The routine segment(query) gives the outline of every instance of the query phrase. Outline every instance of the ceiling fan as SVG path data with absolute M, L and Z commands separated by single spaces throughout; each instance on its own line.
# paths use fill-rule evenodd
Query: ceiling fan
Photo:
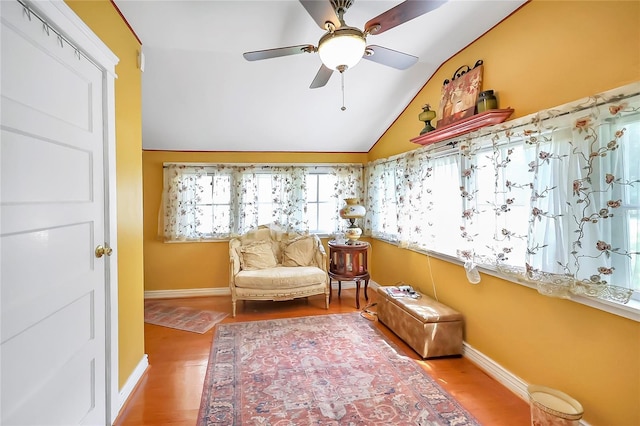
M 366 45 L 366 36 L 379 34 L 433 10 L 437 8 L 446 2 L 437 0 L 407 0 L 368 21 L 365 25 L 364 31 L 347 25 L 344 20 L 344 15 L 355 0 L 299 0 L 308 13 L 321 28 L 327 31 L 319 40 L 318 47 L 311 45 L 301 45 L 248 52 L 243 54 L 244 58 L 250 61 L 260 60 L 303 53 L 318 53 L 323 64 L 311 84 L 309 88 L 317 88 L 325 86 L 335 70 L 343 74 L 346 70 L 355 66 L 362 58 L 401 70 L 406 69 L 415 64 L 419 58 L 414 56 L 376 45 Z

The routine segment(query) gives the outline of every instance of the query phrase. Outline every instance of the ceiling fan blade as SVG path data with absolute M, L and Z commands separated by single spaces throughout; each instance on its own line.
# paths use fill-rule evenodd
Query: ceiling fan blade
M 326 85 L 330 78 L 333 72 L 333 70 L 329 68 L 324 65 L 322 65 L 315 77 L 310 86 L 311 89 L 322 87 Z
M 332 22 L 336 29 L 341 26 L 340 22 L 330 1 L 331 0 L 299 0 L 300 2 L 321 29 L 326 30 L 325 23 L 328 21 Z
M 363 56 L 363 59 L 365 59 L 401 70 L 407 69 L 413 65 L 418 61 L 417 57 L 401 52 L 375 45 L 367 46 L 367 51 L 371 51 L 373 54 Z
M 315 47 L 311 45 L 296 45 L 298 46 L 293 46 L 278 48 L 257 51 L 247 52 L 243 54 L 244 58 L 249 61 L 253 61 L 298 54 L 308 52 L 315 52 Z
M 364 29 L 371 34 L 379 34 L 433 10 L 439 7 L 447 1 L 437 0 L 407 0 L 403 2 L 372 19 L 367 22 Z

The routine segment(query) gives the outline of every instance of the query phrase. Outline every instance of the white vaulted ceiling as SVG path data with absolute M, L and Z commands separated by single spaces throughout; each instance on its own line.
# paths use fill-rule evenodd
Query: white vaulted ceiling
M 345 72 L 345 111 L 341 111 L 342 99 L 340 75 L 335 71 L 325 88 L 308 88 L 321 64 L 317 52 L 250 62 L 242 57 L 243 52 L 304 44 L 316 45 L 324 32 L 297 0 L 220 1 L 114 0 L 116 4 L 142 42 L 145 61 L 142 85 L 143 148 L 149 150 L 218 151 L 367 152 L 413 98 L 442 63 L 472 42 L 522 5 L 527 0 L 453 0 L 430 12 L 381 34 L 368 36 L 367 42 L 420 57 L 418 63 L 403 71 L 365 60 Z M 367 21 L 400 3 L 396 1 L 355 0 L 345 16 L 346 25 L 362 28 Z

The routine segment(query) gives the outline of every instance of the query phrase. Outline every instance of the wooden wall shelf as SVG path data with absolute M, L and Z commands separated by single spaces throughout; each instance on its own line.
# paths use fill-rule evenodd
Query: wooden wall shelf
M 428 145 L 468 133 L 484 127 L 501 123 L 511 116 L 513 109 L 493 109 L 472 116 L 450 124 L 419 136 L 411 139 L 410 141 L 421 145 Z

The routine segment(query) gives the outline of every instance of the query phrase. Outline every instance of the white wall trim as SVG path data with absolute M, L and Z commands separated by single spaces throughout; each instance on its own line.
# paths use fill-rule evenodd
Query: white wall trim
M 463 356 L 467 358 L 494 379 L 507 388 L 527 403 L 529 403 L 528 388 L 529 384 L 522 379 L 512 373 L 493 360 L 471 346 L 467 343 L 463 341 Z M 579 425 L 586 426 L 590 426 L 590 424 L 581 419 Z
M 194 297 L 221 296 L 226 296 L 230 295 L 230 289 L 227 287 L 217 287 L 215 288 L 200 288 L 190 289 L 168 290 L 150 290 L 144 292 L 144 298 L 148 299 L 183 298 Z M 356 287 L 355 281 L 342 281 L 342 289 L 352 289 Z M 370 279 L 368 288 L 374 288 L 379 287 L 379 284 Z M 337 290 L 338 286 L 338 282 L 332 280 L 332 289 Z M 361 288 L 363 289 L 363 284 L 361 284 Z
M 144 298 L 147 299 L 182 298 L 194 297 L 217 296 L 226 296 L 230 295 L 230 289 L 227 287 L 220 287 L 218 288 L 200 288 L 190 289 L 168 290 L 152 290 L 144 292 Z
M 106 103 L 104 113 L 105 117 L 104 126 L 105 149 L 104 154 L 105 162 L 104 166 L 105 186 L 105 242 L 114 250 L 107 262 L 107 310 L 109 315 L 107 329 L 107 343 L 110 385 L 109 399 L 110 421 L 113 423 L 119 413 L 119 409 L 113 398 L 118 394 L 119 386 L 118 382 L 119 372 L 119 306 L 118 295 L 119 291 L 118 272 L 118 229 L 116 163 L 115 96 L 115 80 L 112 74 L 104 73 L 103 78 Z
M 118 412 L 120 412 L 131 395 L 144 374 L 149 366 L 147 354 L 144 354 L 142 358 L 139 362 L 136 367 L 128 378 L 122 389 L 120 390 L 119 395 Z
M 525 381 L 511 373 L 493 360 L 475 349 L 465 342 L 463 342 L 463 356 L 467 358 L 488 374 L 506 387 L 527 403 L 529 400 L 527 389 L 528 385 Z

